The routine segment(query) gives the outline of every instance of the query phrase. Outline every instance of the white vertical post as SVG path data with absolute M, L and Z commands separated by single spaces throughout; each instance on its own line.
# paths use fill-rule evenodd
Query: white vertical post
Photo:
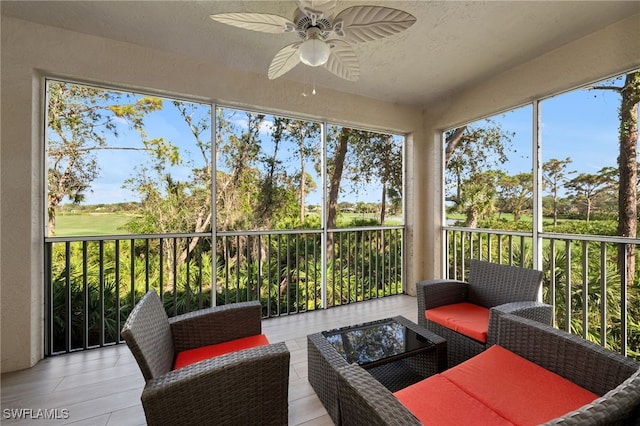
M 542 238 L 539 234 L 543 231 L 542 198 L 543 185 L 542 178 L 541 143 L 540 108 L 540 102 L 536 99 L 533 103 L 533 111 L 532 124 L 533 128 L 532 149 L 533 193 L 533 212 L 532 235 L 533 267 L 535 269 L 542 270 L 543 265 L 542 246 Z M 542 301 L 543 294 L 541 285 L 538 296 L 538 300 Z
M 321 173 L 322 189 L 321 212 L 322 235 L 321 236 L 321 301 L 323 309 L 328 308 L 327 297 L 327 252 L 326 248 L 327 244 L 327 201 L 328 197 L 327 188 L 327 175 L 326 171 L 327 161 L 327 142 L 326 138 L 327 134 L 327 122 L 325 121 L 321 123 L 321 143 L 322 147 L 321 160 Z
M 217 302 L 217 255 L 216 251 L 217 247 L 217 229 L 216 194 L 216 186 L 217 164 L 216 152 L 217 146 L 217 108 L 216 104 L 211 104 L 211 168 L 212 166 L 211 175 L 211 236 L 212 240 L 211 244 L 212 248 L 211 264 L 212 262 L 211 285 L 211 306 L 216 306 Z

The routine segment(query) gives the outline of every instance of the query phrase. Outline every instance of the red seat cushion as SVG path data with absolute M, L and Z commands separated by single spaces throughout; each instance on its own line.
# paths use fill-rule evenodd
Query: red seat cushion
M 445 371 L 442 375 L 463 389 L 470 395 L 491 408 L 501 416 L 518 425 L 534 425 L 543 423 L 576 409 L 595 400 L 599 396 L 559 376 L 520 356 L 499 346 L 495 345 L 484 352 L 449 370 Z
M 488 407 L 469 395 L 459 387 L 441 375 L 434 375 L 429 378 L 394 393 L 397 399 L 417 418 L 425 425 L 452 426 L 469 425 L 514 425 L 500 416 Z
M 487 333 L 489 321 L 490 309 L 466 302 L 442 306 L 424 311 L 427 319 L 478 341 L 485 343 L 487 339 Z
M 217 344 L 192 349 L 184 351 L 178 353 L 173 368 L 175 370 L 200 361 L 229 353 L 258 346 L 268 345 L 269 341 L 264 334 L 260 334 Z

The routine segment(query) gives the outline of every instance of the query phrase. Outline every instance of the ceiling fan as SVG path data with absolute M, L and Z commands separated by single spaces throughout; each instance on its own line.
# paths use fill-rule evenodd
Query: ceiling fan
M 268 71 L 268 79 L 275 79 L 283 75 L 301 62 L 312 67 L 323 66 L 338 77 L 351 81 L 357 81 L 360 75 L 358 58 L 351 44 L 377 40 L 400 32 L 410 27 L 417 20 L 414 16 L 401 10 L 385 7 L 364 5 L 346 8 L 333 17 L 338 0 L 296 0 L 297 7 L 293 20 L 274 14 L 252 13 L 225 13 L 210 15 L 213 20 L 226 24 L 246 29 L 268 33 L 297 33 L 301 40 L 285 46 L 273 58 Z

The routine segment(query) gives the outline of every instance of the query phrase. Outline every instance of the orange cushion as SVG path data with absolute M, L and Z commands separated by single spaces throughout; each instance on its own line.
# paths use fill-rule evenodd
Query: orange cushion
M 415 416 L 425 425 L 450 425 L 455 426 L 475 424 L 480 425 L 513 425 L 512 423 L 501 417 L 488 407 L 469 395 L 442 375 L 434 375 L 429 378 L 394 393 L 397 399 Z
M 173 368 L 175 370 L 200 361 L 233 352 L 258 346 L 268 345 L 269 342 L 264 334 L 260 334 L 217 344 L 192 349 L 184 351 L 178 353 Z
M 519 425 L 534 425 L 546 422 L 567 413 L 595 400 L 599 396 L 546 369 L 499 346 L 495 345 L 484 352 L 441 374 L 463 389 L 470 395 L 491 408 L 504 418 Z
M 427 319 L 478 341 L 485 343 L 487 338 L 487 334 L 490 312 L 488 308 L 466 302 L 442 306 L 424 311 Z

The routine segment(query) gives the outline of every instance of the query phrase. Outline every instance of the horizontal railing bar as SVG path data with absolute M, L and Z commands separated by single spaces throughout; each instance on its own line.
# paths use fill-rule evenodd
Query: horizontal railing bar
M 469 228 L 453 226 L 446 226 L 442 230 L 449 231 L 456 231 L 472 233 L 500 234 L 524 237 L 531 237 L 532 235 L 530 232 L 516 231 L 496 230 L 492 229 L 476 228 Z
M 220 231 L 215 234 L 218 236 L 242 236 L 265 235 L 287 235 L 321 233 L 324 231 L 320 228 L 315 228 L 313 229 L 278 230 L 265 230 L 243 231 Z M 392 229 L 404 229 L 404 226 L 379 226 L 377 227 L 374 226 L 370 227 L 337 228 L 327 230 L 327 232 L 333 233 L 367 231 L 376 231 Z
M 333 232 L 335 233 L 344 232 L 371 231 L 380 231 L 398 229 L 404 229 L 404 226 L 400 226 L 396 225 L 397 226 L 377 226 L 361 227 L 339 228 L 330 229 L 326 232 Z
M 132 234 L 77 236 L 46 237 L 45 242 L 50 243 L 94 241 L 132 240 L 181 238 L 204 237 L 208 237 L 212 236 L 212 232 L 193 232 L 191 233 L 175 233 L 153 234 Z M 242 236 L 265 235 L 283 235 L 317 233 L 324 232 L 321 228 L 315 228 L 311 229 L 275 230 L 231 231 L 219 231 L 215 233 L 218 236 Z M 373 231 L 399 229 L 404 229 L 403 225 L 396 225 L 392 226 L 378 226 L 339 228 L 335 228 L 327 231 L 336 233 L 343 232 L 366 231 Z
M 635 238 L 615 236 L 597 235 L 566 234 L 546 233 L 543 232 L 539 234 L 541 238 L 546 239 L 566 240 L 581 241 L 590 241 L 595 242 L 631 244 L 640 244 L 640 238 Z
M 630 244 L 640 244 L 640 238 L 636 238 L 616 236 L 596 235 L 572 234 L 566 234 L 543 232 L 538 233 L 540 238 L 545 239 L 567 240 L 600 242 Z M 532 233 L 528 232 L 518 231 L 499 230 L 479 228 L 469 228 L 453 226 L 444 226 L 443 231 L 456 231 L 470 233 L 497 234 L 527 237 L 533 237 Z
M 210 237 L 212 232 L 195 232 L 193 233 L 176 233 L 154 234 L 132 234 L 110 235 L 80 236 L 50 237 L 45 237 L 45 243 L 74 242 L 93 241 L 132 240 L 159 239 L 181 238 L 198 237 Z

